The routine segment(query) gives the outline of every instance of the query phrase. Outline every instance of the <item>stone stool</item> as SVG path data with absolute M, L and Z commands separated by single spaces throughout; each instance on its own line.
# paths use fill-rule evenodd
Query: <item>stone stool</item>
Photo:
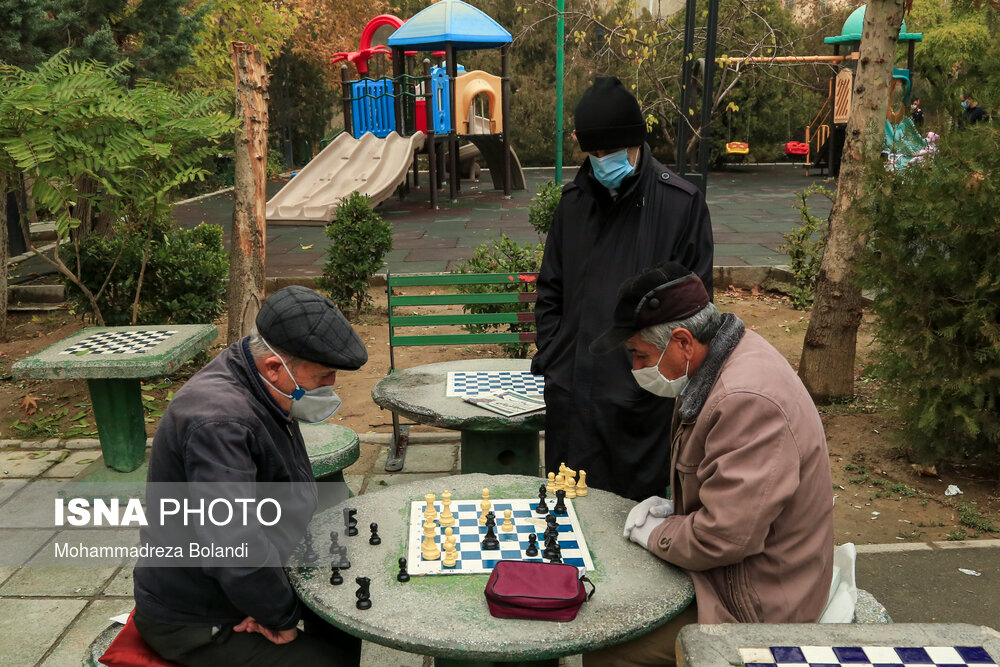
M 320 424 L 299 424 L 308 454 L 313 474 L 317 481 L 332 482 L 344 482 L 342 470 L 357 461 L 360 456 L 359 434 L 348 428 L 340 425 L 322 423 Z
M 858 589 L 858 594 L 855 609 L 854 623 L 871 624 L 871 623 L 882 624 L 892 623 L 893 622 L 886 608 L 870 593 L 863 589 Z
M 83 659 L 82 664 L 83 667 L 100 667 L 104 664 L 98 660 L 108 649 L 112 642 L 123 627 L 120 623 L 113 622 L 90 644 Z

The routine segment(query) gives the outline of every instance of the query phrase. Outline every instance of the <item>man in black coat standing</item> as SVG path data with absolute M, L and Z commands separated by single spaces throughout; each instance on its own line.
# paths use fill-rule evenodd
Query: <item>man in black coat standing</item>
M 537 290 L 536 318 L 538 351 L 532 362 L 532 372 L 545 376 L 546 425 L 545 440 L 545 470 L 557 471 L 561 461 L 575 469 L 587 470 L 587 484 L 637 500 L 662 493 L 668 483 L 669 437 L 674 400 L 653 395 L 639 387 L 631 373 L 632 363 L 626 350 L 598 357 L 587 350 L 593 340 L 610 325 L 619 285 L 629 277 L 663 261 L 676 261 L 699 275 L 711 295 L 712 289 L 713 243 L 710 217 L 702 192 L 654 159 L 645 141 L 646 125 L 637 100 L 616 77 L 598 77 L 575 108 L 575 134 L 582 150 L 590 153 L 573 182 L 565 187 L 547 239 Z

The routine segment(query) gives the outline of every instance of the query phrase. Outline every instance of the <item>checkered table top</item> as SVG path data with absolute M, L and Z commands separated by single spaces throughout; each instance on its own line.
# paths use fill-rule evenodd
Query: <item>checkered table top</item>
M 142 330 L 138 331 L 106 331 L 91 335 L 59 352 L 60 355 L 72 355 L 77 356 L 91 354 L 139 354 L 147 351 L 177 333 L 173 330 Z
M 997 663 L 982 646 L 904 646 L 900 647 L 882 646 L 779 646 L 766 648 L 739 648 L 743 663 L 749 667 L 801 667 L 805 665 L 812 667 L 830 667 L 850 665 L 856 667 L 914 667 L 931 665 L 942 667 L 997 667 Z
M 510 391 L 530 395 L 542 395 L 544 391 L 544 378 L 533 374 L 529 371 L 448 371 L 446 396 L 453 397 L 474 397 L 486 394 L 492 394 Z

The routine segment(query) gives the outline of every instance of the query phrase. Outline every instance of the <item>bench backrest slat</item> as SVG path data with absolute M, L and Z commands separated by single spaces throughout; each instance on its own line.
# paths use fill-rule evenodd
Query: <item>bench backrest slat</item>
M 390 273 L 387 277 L 391 369 L 396 367 L 392 348 L 437 345 L 459 345 L 489 343 L 530 343 L 535 341 L 533 304 L 538 299 L 534 288 L 538 273 L 498 273 L 395 275 Z M 512 312 L 493 312 L 481 313 L 469 312 L 446 314 L 421 312 L 415 309 L 431 306 L 496 306 L 495 310 Z M 456 328 L 472 325 L 501 325 L 505 324 L 533 329 L 526 331 L 495 331 L 473 332 Z M 394 289 L 406 287 L 443 287 L 432 294 L 394 294 Z M 416 333 L 412 327 L 440 327 L 453 328 Z M 482 291 L 468 293 L 457 291 L 463 286 L 479 286 Z M 509 286 L 518 286 L 517 291 L 511 290 Z M 406 308 L 397 315 L 397 309 Z

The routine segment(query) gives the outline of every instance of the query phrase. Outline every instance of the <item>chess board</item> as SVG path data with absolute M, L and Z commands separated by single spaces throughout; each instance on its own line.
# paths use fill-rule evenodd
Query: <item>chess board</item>
M 58 354 L 65 355 L 108 354 L 133 354 L 142 353 L 161 343 L 177 332 L 166 330 L 146 330 L 142 331 L 111 331 L 94 334 L 68 347 Z
M 933 666 L 964 667 L 968 666 L 997 667 L 997 663 L 983 647 L 974 646 L 880 647 L 864 646 L 786 646 L 765 648 L 740 648 L 742 662 L 749 667 L 832 667 L 845 665 L 860 667 L 924 667 Z
M 471 397 L 507 391 L 512 391 L 525 394 L 542 395 L 544 388 L 544 377 L 534 375 L 529 371 L 453 371 L 448 373 L 446 397 Z
M 500 550 L 483 550 L 480 544 L 488 528 L 479 525 L 480 500 L 451 500 L 451 510 L 456 520 L 451 528 L 457 540 L 458 560 L 454 568 L 443 567 L 441 558 L 433 561 L 424 560 L 422 556 L 423 526 L 426 503 L 422 501 L 412 501 L 410 510 L 407 558 L 410 575 L 469 574 L 489 574 L 496 563 L 502 560 L 523 560 L 537 562 L 545 562 L 541 555 L 544 548 L 543 534 L 546 524 L 543 516 L 533 511 L 539 501 L 535 499 L 503 499 L 491 500 L 491 510 L 497 515 L 495 532 L 500 542 Z M 595 568 L 571 500 L 565 500 L 567 515 L 558 516 L 559 541 L 562 563 L 585 567 L 588 572 Z M 539 555 L 530 559 L 524 552 L 528 545 L 528 535 L 533 532 L 537 535 Z M 512 509 L 513 532 L 503 532 L 501 527 L 506 509 Z M 437 525 L 435 541 L 440 550 L 445 538 L 445 529 Z M 444 507 L 439 499 L 434 505 L 439 514 Z M 548 498 L 546 502 L 551 509 L 555 504 L 555 498 Z

